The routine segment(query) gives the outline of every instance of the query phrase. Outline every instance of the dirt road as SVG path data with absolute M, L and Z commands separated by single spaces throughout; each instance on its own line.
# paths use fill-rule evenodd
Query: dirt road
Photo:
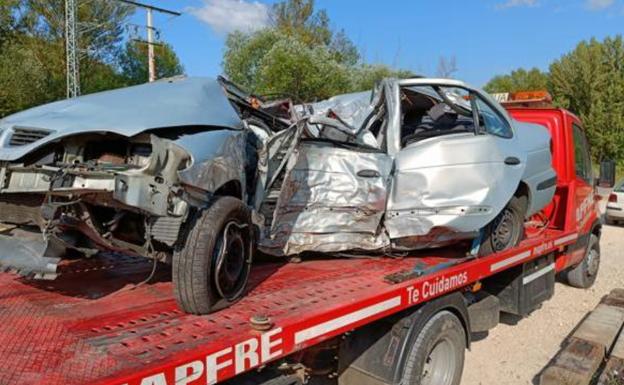
M 562 341 L 585 315 L 596 306 L 601 297 L 616 287 L 624 287 L 624 227 L 604 226 L 601 244 L 602 254 L 600 271 L 595 285 L 589 290 L 575 289 L 560 283 L 556 284 L 554 297 L 528 317 L 518 321 L 516 325 L 501 324 L 482 339 L 473 343 L 471 351 L 467 353 L 462 385 L 522 385 L 537 384 L 536 376 L 556 353 L 559 349 Z M 509 324 L 517 320 L 504 318 Z

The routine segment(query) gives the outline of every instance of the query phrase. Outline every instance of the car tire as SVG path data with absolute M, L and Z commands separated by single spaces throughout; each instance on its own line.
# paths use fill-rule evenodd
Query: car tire
M 578 288 L 590 288 L 595 283 L 600 265 L 600 248 L 599 239 L 596 235 L 591 234 L 588 246 L 583 260 L 575 267 L 567 271 L 565 274 L 566 279 L 569 285 Z
M 486 226 L 483 230 L 482 240 L 479 250 L 479 256 L 485 256 L 503 251 L 517 246 L 524 239 L 524 223 L 527 206 L 527 196 L 514 196 L 501 212 L 497 215 L 495 219 Z
M 413 385 L 460 385 L 464 364 L 466 345 L 466 332 L 461 322 L 455 315 L 448 311 L 441 311 L 433 316 L 423 327 L 418 334 L 406 360 L 402 383 Z
M 252 229 L 249 209 L 242 201 L 233 197 L 225 196 L 216 198 L 208 208 L 197 213 L 188 230 L 185 241 L 176 250 L 173 257 L 173 281 L 175 298 L 180 308 L 187 313 L 196 314 L 207 314 L 215 310 L 228 306 L 242 297 L 246 289 L 252 258 Z

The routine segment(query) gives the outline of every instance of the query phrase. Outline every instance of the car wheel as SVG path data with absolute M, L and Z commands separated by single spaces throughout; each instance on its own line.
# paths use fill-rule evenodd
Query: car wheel
M 612 226 L 616 226 L 617 225 L 617 221 L 614 220 L 607 216 L 605 216 L 605 224 Z
M 521 242 L 524 236 L 524 220 L 527 207 L 527 198 L 524 196 L 514 196 L 507 205 L 492 222 L 485 227 L 483 231 L 483 237 L 479 251 L 479 256 L 484 256 L 503 251 L 516 246 Z
M 210 207 L 198 214 L 188 231 L 184 244 L 175 251 L 173 258 L 173 280 L 175 297 L 180 308 L 189 314 L 206 314 L 229 305 L 242 297 L 246 288 L 252 261 L 252 229 L 249 210 L 242 201 L 233 197 L 218 197 L 212 203 Z
M 592 286 L 596 280 L 600 264 L 600 250 L 599 239 L 596 235 L 591 234 L 589 242 L 585 256 L 580 264 L 566 272 L 566 279 L 569 285 L 578 288 L 588 288 Z
M 464 363 L 466 344 L 466 338 L 465 331 L 459 319 L 449 311 L 441 311 L 432 317 L 421 330 L 412 346 L 407 359 L 402 383 L 413 385 L 460 385 Z

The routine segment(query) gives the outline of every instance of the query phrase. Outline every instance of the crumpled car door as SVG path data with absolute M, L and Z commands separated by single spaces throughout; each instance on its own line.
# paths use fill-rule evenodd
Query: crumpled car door
M 293 255 L 304 251 L 333 252 L 348 250 L 378 250 L 388 245 L 388 239 L 381 227 L 381 221 L 384 215 L 387 202 L 389 177 L 392 169 L 392 159 L 382 151 L 320 140 L 307 140 L 300 143 L 290 160 L 278 201 L 271 230 L 271 237 L 262 241 L 261 248 L 274 255 Z

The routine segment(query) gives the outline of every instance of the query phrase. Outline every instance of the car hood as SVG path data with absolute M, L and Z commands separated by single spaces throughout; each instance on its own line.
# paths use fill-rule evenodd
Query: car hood
M 0 121 L 0 161 L 14 161 L 42 146 L 67 136 L 84 133 L 108 132 L 130 137 L 151 129 L 167 127 L 198 126 L 210 126 L 235 129 L 241 129 L 243 124 L 220 84 L 214 79 L 181 77 L 147 84 L 93 94 L 43 105 L 10 116 Z

